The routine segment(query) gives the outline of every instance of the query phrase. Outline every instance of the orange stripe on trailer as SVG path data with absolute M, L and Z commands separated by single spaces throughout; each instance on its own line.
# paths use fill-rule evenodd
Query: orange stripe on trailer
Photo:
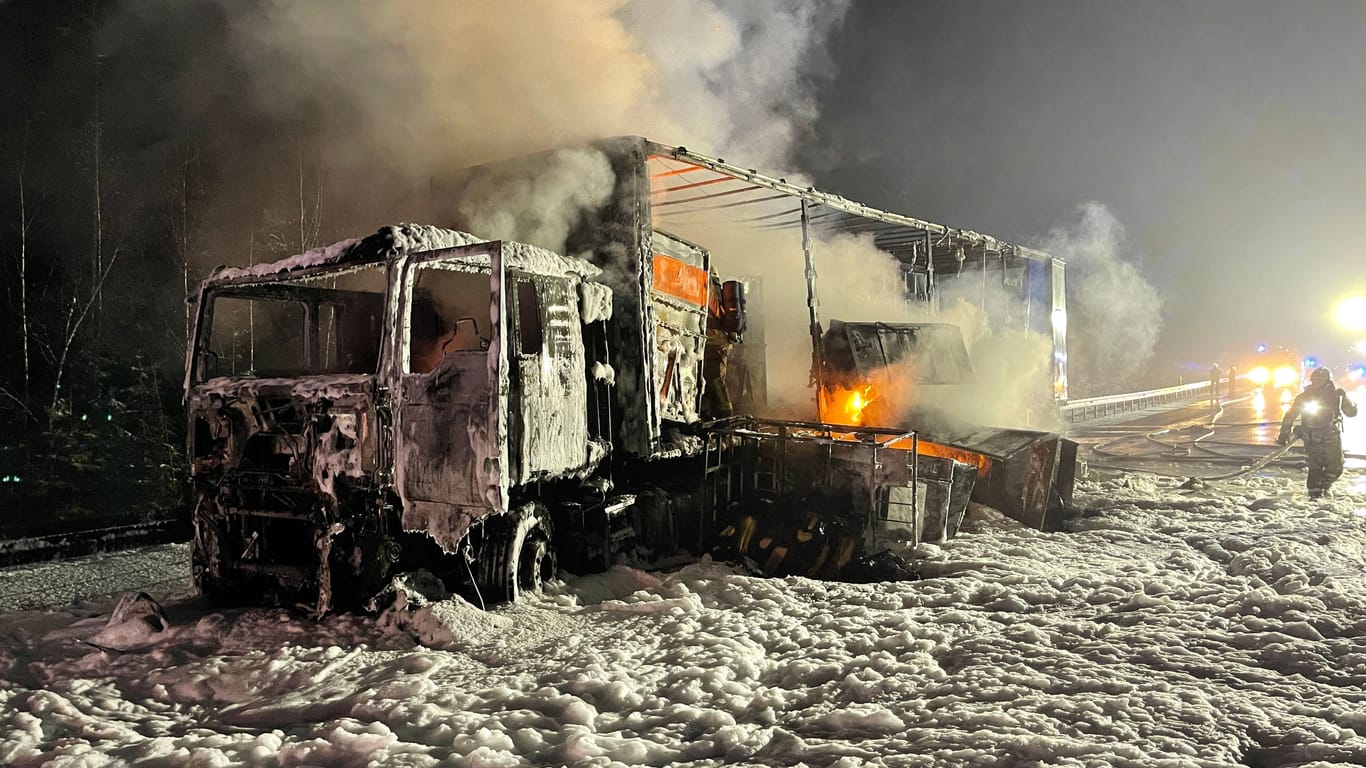
M 690 164 L 684 167 L 654 173 L 650 175 L 651 180 L 658 179 L 691 173 L 699 171 L 707 170 L 700 166 Z M 656 159 L 657 156 L 654 156 L 650 159 Z
M 738 180 L 732 177 L 726 176 L 717 176 L 717 177 L 701 181 L 670 187 L 652 190 L 652 194 L 664 194 L 691 189 L 712 184 L 729 182 Z
M 706 307 L 708 291 L 708 272 L 703 269 L 663 254 L 655 254 L 653 258 L 653 290 L 702 307 Z

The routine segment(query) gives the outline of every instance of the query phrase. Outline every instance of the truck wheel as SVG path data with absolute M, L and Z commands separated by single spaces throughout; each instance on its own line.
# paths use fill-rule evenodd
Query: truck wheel
M 553 531 L 548 510 L 537 503 L 506 514 L 493 517 L 484 522 L 484 535 L 476 565 L 476 580 L 484 598 L 490 602 L 516 602 L 523 594 L 540 591 L 545 583 L 556 577 L 557 565 L 553 544 Z

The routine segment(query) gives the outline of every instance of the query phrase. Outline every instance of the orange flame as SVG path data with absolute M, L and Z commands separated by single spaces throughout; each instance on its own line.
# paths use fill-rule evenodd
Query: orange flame
M 967 449 L 921 439 L 913 443 L 910 439 L 893 442 L 888 447 L 904 450 L 909 450 L 914 446 L 920 455 L 926 455 L 952 459 L 965 464 L 978 466 L 979 478 L 987 472 L 992 465 L 991 459 L 985 454 Z
M 822 389 L 820 401 L 821 411 L 820 418 L 828 423 L 852 426 L 885 427 L 898 427 L 897 423 L 879 424 L 868 423 L 870 419 L 878 419 L 878 414 L 867 409 L 883 395 L 873 382 L 867 382 L 851 388 L 829 385 Z M 911 450 L 914 446 L 920 454 L 952 459 L 978 468 L 980 478 L 991 470 L 992 458 L 980 452 L 921 438 L 917 440 L 907 438 L 887 443 L 886 447 L 899 450 Z M 877 382 L 884 386 L 887 392 L 893 393 L 898 389 L 895 379 L 881 378 Z
M 877 394 L 872 384 L 868 383 L 852 389 L 840 387 L 827 387 L 822 393 L 822 419 L 834 423 L 840 423 L 853 426 L 865 426 L 865 412 L 869 405 L 877 399 Z

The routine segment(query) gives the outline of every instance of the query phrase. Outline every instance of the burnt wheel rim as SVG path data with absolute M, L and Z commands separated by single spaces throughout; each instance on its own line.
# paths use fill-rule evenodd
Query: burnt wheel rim
M 524 544 L 518 564 L 517 582 L 520 591 L 534 592 L 540 590 L 548 579 L 546 572 L 550 563 L 548 542 L 542 537 L 537 536 L 527 539 Z

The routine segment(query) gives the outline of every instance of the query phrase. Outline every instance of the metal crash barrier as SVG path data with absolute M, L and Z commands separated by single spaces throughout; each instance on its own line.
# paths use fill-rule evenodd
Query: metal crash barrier
M 1196 400 L 1202 397 L 1210 397 L 1210 382 L 1204 381 L 1194 383 L 1144 391 L 1073 400 L 1060 407 L 1060 412 L 1067 423 L 1077 423 L 1119 414 L 1129 413 L 1160 405 Z

